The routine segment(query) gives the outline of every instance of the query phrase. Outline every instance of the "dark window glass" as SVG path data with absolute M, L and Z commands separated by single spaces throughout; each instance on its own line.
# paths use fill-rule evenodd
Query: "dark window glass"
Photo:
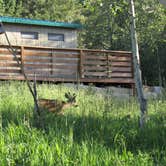
M 21 32 L 21 38 L 26 39 L 38 39 L 38 33 L 36 32 Z
M 64 41 L 64 34 L 58 34 L 52 33 L 48 33 L 48 40 L 55 41 Z

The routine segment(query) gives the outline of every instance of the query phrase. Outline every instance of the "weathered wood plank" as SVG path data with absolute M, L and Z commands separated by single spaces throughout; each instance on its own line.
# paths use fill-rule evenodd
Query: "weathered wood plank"
M 98 55 L 85 55 L 85 59 L 88 60 L 88 59 L 91 60 L 107 60 L 107 57 L 104 55 L 96 56 Z
M 24 68 L 40 68 L 38 69 L 45 68 L 51 68 L 52 64 L 50 63 L 32 63 L 34 64 L 30 63 L 32 64 L 28 63 L 24 63 Z
M 86 60 L 85 62 L 84 60 L 84 65 L 107 65 L 107 61 L 94 61 Z
M 121 78 L 125 77 L 130 78 L 132 78 L 132 73 L 111 73 L 110 76 L 111 74 L 111 78 L 115 78 L 116 77 Z
M 110 78 L 112 79 L 104 78 L 80 78 L 80 82 L 102 83 L 106 83 L 123 84 L 134 84 L 134 80 L 130 78 Z M 75 82 L 76 80 L 77 79 L 69 78 L 62 78 L 46 77 L 36 77 L 36 80 L 40 81 L 44 81 L 61 82 Z M 0 79 L 3 80 L 24 80 L 24 77 L 20 75 L 16 76 L 12 76 L 0 75 Z M 34 78 L 33 74 L 32 76 L 28 76 L 29 81 L 30 80 L 33 80 Z
M 84 70 L 87 71 L 95 70 L 98 71 L 106 71 L 107 70 L 107 66 L 99 66 L 95 65 L 97 66 L 84 66 Z
M 40 62 L 45 63 L 50 63 L 50 59 L 46 59 L 34 58 L 29 59 L 27 58 L 22 59 L 24 60 L 24 63 L 29 62 L 35 62 L 42 63 Z
M 5 62 L 4 64 L 4 62 L 0 62 L 0 67 L 18 67 L 18 64 L 14 63 Z
M 14 56 L 13 58 L 12 54 L 11 56 L 0 56 L 0 60 L 2 60 L 15 61 L 16 60 Z M 20 56 L 18 59 L 21 60 Z
M 7 50 L 0 49 L 0 54 L 7 55 L 12 55 L 11 51 L 10 51 L 6 49 Z M 20 55 L 21 52 L 19 51 L 14 52 L 17 54 L 15 55 Z
M 54 59 L 53 57 L 53 63 L 67 63 L 67 65 L 72 64 L 77 64 L 78 63 L 78 59 Z
M 127 62 L 125 61 L 130 62 L 131 62 L 131 57 L 129 56 L 109 56 L 108 59 L 112 61 L 113 61 L 117 62 L 115 61 L 119 62 L 117 61 L 122 61 Z
M 113 72 L 132 72 L 131 67 L 124 67 L 118 66 L 120 67 L 113 67 L 113 66 L 109 69 Z
M 41 70 L 25 70 L 23 71 L 27 74 L 33 74 L 33 76 L 35 72 L 35 74 L 46 75 L 44 74 L 50 75 L 50 70 L 46 71 L 48 70 L 44 71 L 44 70 L 39 71 Z
M 53 57 L 60 58 L 79 58 L 79 54 L 77 53 L 73 54 L 65 53 L 60 54 L 58 53 L 53 53 Z
M 78 70 L 78 64 L 72 65 L 74 64 L 61 65 L 57 64 L 53 64 L 53 69 L 69 69 Z
M 111 66 L 112 66 L 116 67 L 114 66 L 118 67 L 116 66 L 123 67 L 131 67 L 131 62 L 111 62 Z
M 0 73 L 21 73 L 21 69 L 11 69 L 5 68 L 7 69 L 1 69 L 0 67 Z
M 107 72 L 84 72 L 84 75 L 87 76 L 107 76 Z
M 42 51 L 38 52 L 37 51 L 29 52 L 31 51 L 27 51 L 25 52 L 26 56 L 42 56 L 46 57 L 51 56 L 52 53 L 53 57 L 66 58 L 78 58 L 79 54 L 77 52 L 75 53 L 61 52 L 63 53 L 49 52 L 40 52 Z

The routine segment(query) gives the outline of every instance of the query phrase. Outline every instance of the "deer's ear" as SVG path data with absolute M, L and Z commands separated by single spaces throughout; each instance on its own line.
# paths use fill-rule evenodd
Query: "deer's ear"
M 69 98 L 69 94 L 67 93 L 65 93 L 65 97 L 68 98 Z

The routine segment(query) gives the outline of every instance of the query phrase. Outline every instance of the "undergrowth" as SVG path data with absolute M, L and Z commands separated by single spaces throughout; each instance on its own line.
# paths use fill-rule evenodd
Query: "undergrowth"
M 148 104 L 148 117 L 146 125 L 143 129 L 138 128 L 139 110 L 139 106 L 135 99 L 120 101 L 112 99 L 111 94 L 107 97 L 91 90 L 86 90 L 70 88 L 63 85 L 43 84 L 37 85 L 37 89 L 39 97 L 53 99 L 64 99 L 64 93 L 69 91 L 77 93 L 77 101 L 78 107 L 70 108 L 66 110 L 64 115 L 60 116 L 50 113 L 45 113 L 39 118 L 35 117 L 33 111 L 34 106 L 32 98 L 25 83 L 21 82 L 0 82 L 0 165 L 3 166 L 11 165 L 22 166 L 38 166 L 55 166 L 53 165 L 76 166 L 108 166 L 112 165 L 118 166 L 125 165 L 137 166 L 166 165 L 166 100 L 164 99 L 149 101 Z

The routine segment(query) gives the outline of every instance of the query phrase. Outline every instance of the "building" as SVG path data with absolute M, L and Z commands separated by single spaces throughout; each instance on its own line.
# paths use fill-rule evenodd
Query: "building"
M 21 46 L 19 45 L 28 46 L 48 47 L 57 48 L 76 48 L 77 46 L 77 30 L 81 28 L 81 24 L 70 23 L 58 22 L 39 20 L 30 19 L 24 18 L 20 18 L 8 17 L 0 16 L 0 20 L 3 24 L 5 30 L 12 45 Z M 6 39 L 4 35 L 0 35 L 0 44 L 2 45 L 6 45 L 7 43 Z

